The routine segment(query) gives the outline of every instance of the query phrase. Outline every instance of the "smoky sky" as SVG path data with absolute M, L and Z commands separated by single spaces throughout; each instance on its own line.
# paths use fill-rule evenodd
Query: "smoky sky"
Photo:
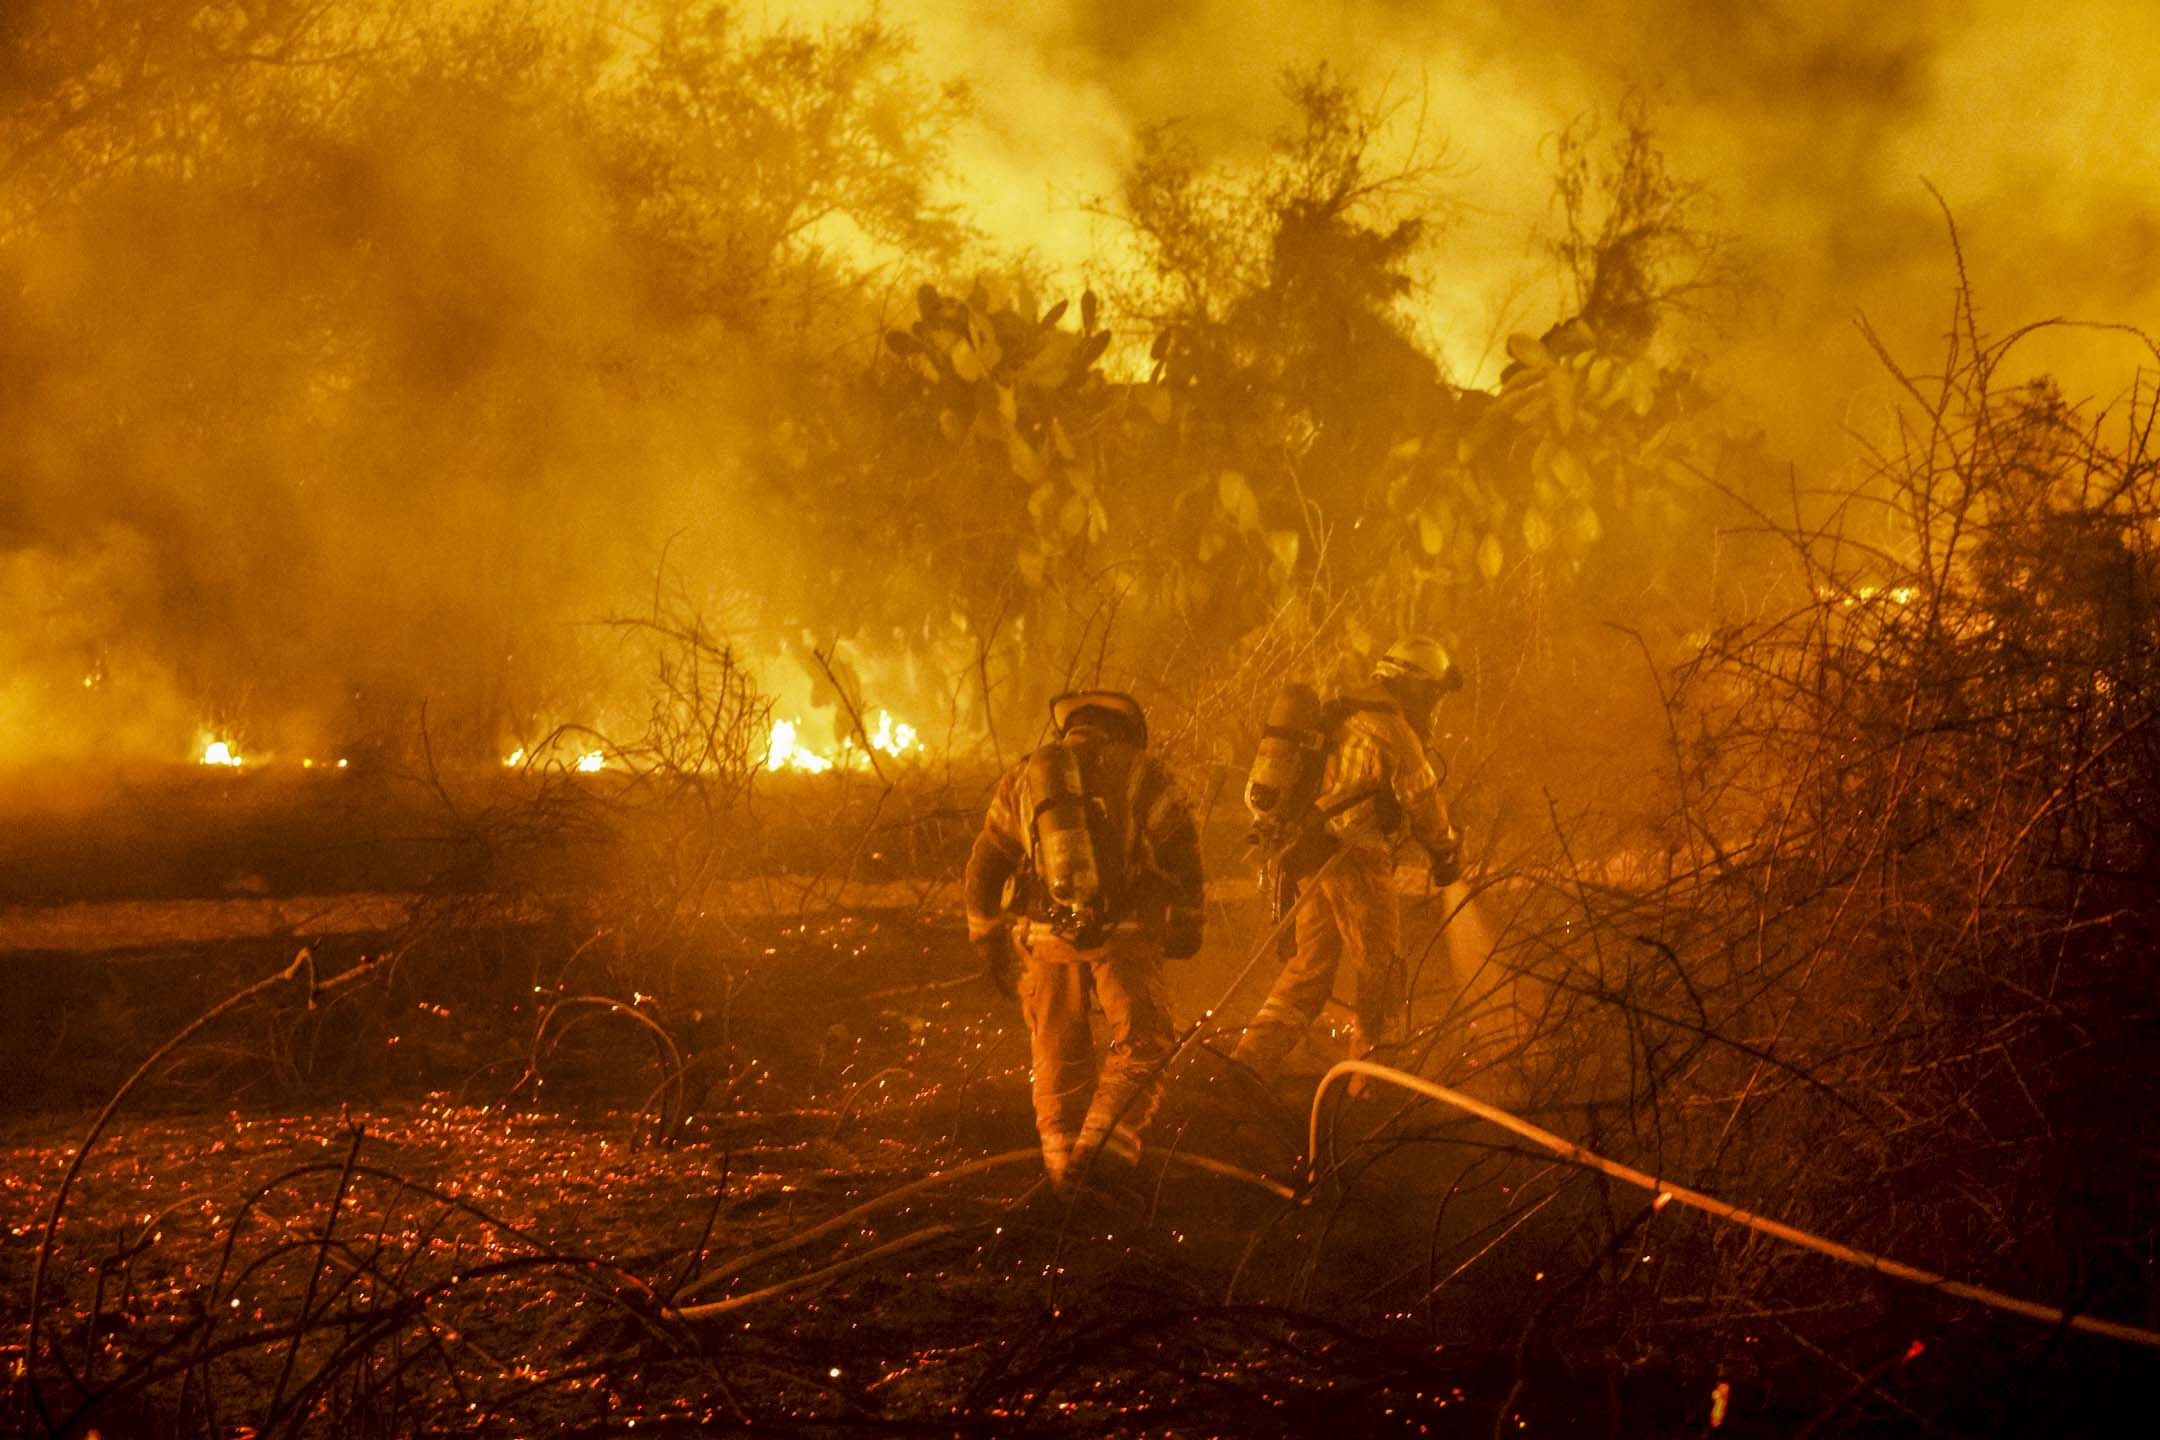
M 269 110 L 219 141 L 223 163 L 144 174 L 8 238 L 0 273 L 0 759 L 108 751 L 181 759 L 203 730 L 239 724 L 284 753 L 339 745 L 433 704 L 506 719 L 476 749 L 591 711 L 613 665 L 601 619 L 648 605 L 663 555 L 686 604 L 776 656 L 816 638 L 793 621 L 867 583 L 743 496 L 749 451 L 783 373 L 724 326 L 686 323 L 666 295 L 667 259 L 619 222 L 622 165 L 503 88 L 420 67 L 395 94 L 357 87 L 313 120 Z M 2160 21 L 2138 0 L 1927 0 L 1901 6 L 1855 0 L 1354 0 L 1120 0 L 1018 5 L 990 0 L 886 0 L 879 13 L 913 33 L 921 73 L 966 84 L 974 106 L 950 146 L 950 196 L 992 257 L 1029 256 L 1068 294 L 1122 264 L 1118 223 L 1100 213 L 1147 127 L 1177 121 L 1202 155 L 1229 168 L 1253 164 L 1285 117 L 1281 73 L 1323 61 L 1398 106 L 1389 144 L 1418 129 L 1444 159 L 1447 208 L 1407 318 L 1458 381 L 1490 383 L 1505 335 L 1560 319 L 1549 236 L 1556 134 L 1642 95 L 1675 174 L 1697 182 L 1757 280 L 1746 305 L 1698 342 L 1734 415 L 1810 467 L 1834 469 L 1894 394 L 1852 329 L 1863 312 L 1907 363 L 1924 370 L 1940 350 L 1956 273 L 1933 183 L 1957 219 L 1983 323 L 1998 328 L 2058 314 L 2160 326 Z M 2027 361 L 2104 401 L 2125 384 L 2135 347 L 2087 338 L 2033 343 Z M 860 348 L 887 318 L 871 285 L 858 308 L 829 305 L 805 350 Z M 818 25 L 863 13 L 842 0 L 743 6 L 748 23 Z M 441 1 L 384 12 L 430 20 L 495 10 Z M 559 0 L 523 11 L 585 25 L 595 5 Z M 933 702 L 937 667 L 916 656 L 910 700 Z M 808 701 L 800 663 L 782 661 L 775 678 Z M 913 283 L 883 255 L 882 282 Z
M 685 603 L 714 622 L 731 602 L 713 553 L 749 523 L 726 510 L 741 415 L 756 409 L 760 377 L 712 327 L 690 327 L 655 296 L 660 264 L 635 246 L 596 149 L 515 91 L 451 82 L 422 66 L 330 96 L 336 110 L 296 121 L 270 101 L 250 105 L 209 159 L 187 170 L 154 165 L 93 190 L 12 235 L 0 267 L 0 603 L 0 722 L 7 758 L 183 758 L 212 735 L 288 760 L 412 732 L 424 709 L 449 750 L 483 754 L 564 720 L 601 721 L 611 615 L 649 611 L 657 567 L 675 539 Z
M 2014 0 L 1489 0 L 1360 0 L 1330 4 L 1177 0 L 1008 6 L 985 0 L 911 0 L 892 9 L 919 27 L 926 57 L 968 75 L 982 112 L 962 173 L 995 225 L 1077 266 L 1105 234 L 1074 200 L 1114 193 L 1116 168 L 1142 127 L 1176 119 L 1206 152 L 1236 164 L 1284 117 L 1276 79 L 1285 67 L 1327 61 L 1423 120 L 1427 135 L 1445 138 L 1457 209 L 1437 248 L 1422 303 L 1430 339 L 1463 379 L 1491 380 L 1496 324 L 1536 328 L 1555 319 L 1552 274 L 1532 242 L 1549 225 L 1553 136 L 1572 120 L 1641 93 L 1676 175 L 1703 183 L 1719 223 L 1755 262 L 1755 304 L 1717 342 L 1729 382 L 1806 451 L 1870 385 L 1851 319 L 1863 312 L 1916 368 L 1935 360 L 1956 273 L 1942 213 L 1923 182 L 1937 186 L 1957 221 L 1984 316 L 2008 325 L 2060 315 L 2151 325 L 2160 320 L 2160 188 L 2160 16 L 2132 0 L 2076 0 L 2040 7 Z M 2034 347 L 2031 361 L 2104 398 L 2120 383 L 2131 347 L 2100 354 L 2087 341 Z

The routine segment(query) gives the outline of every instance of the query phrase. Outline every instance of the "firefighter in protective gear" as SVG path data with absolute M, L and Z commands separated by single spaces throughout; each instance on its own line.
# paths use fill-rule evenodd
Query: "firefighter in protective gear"
M 1232 1054 L 1261 1078 L 1271 1080 L 1333 995 L 1338 974 L 1348 972 L 1354 1021 L 1349 1050 L 1359 1058 L 1387 1038 L 1390 1020 L 1401 1004 L 1400 919 L 1392 878 L 1396 848 L 1406 836 L 1426 849 L 1436 886 L 1459 879 L 1459 838 L 1451 824 L 1424 740 L 1439 699 L 1461 686 L 1461 677 L 1440 645 L 1427 637 L 1398 639 L 1375 663 L 1371 683 L 1325 707 L 1329 722 L 1314 813 L 1322 844 L 1299 847 L 1312 871 L 1333 859 L 1311 882 L 1295 919 L 1295 950 Z
M 1033 1100 L 1046 1168 L 1054 1182 L 1084 1171 L 1099 1151 L 1128 1162 L 1137 1158 L 1140 1132 L 1154 1109 L 1160 1068 L 1174 1048 L 1162 959 L 1190 957 L 1202 943 L 1204 885 L 1197 826 L 1170 773 L 1146 752 L 1147 728 L 1140 705 L 1121 691 L 1084 691 L 1060 696 L 1051 704 L 1056 740 L 1025 758 L 999 781 L 970 855 L 964 887 L 968 933 L 994 983 L 1019 997 L 1030 1033 Z M 1107 1054 L 1098 1069 L 1088 1015 L 1091 997 L 1100 1003 L 1110 1030 Z

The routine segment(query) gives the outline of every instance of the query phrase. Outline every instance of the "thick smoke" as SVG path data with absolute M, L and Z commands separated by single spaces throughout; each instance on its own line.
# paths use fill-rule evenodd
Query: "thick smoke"
M 35 15 L 30 39 L 80 43 L 82 51 L 17 50 L 7 227 L 0 242 L 0 765 L 57 758 L 188 759 L 211 737 L 289 761 L 410 743 L 425 716 L 436 756 L 495 757 L 567 720 L 636 733 L 642 696 L 613 616 L 727 625 L 770 660 L 800 638 L 799 606 L 770 612 L 753 597 L 796 592 L 785 525 L 741 485 L 747 416 L 765 420 L 791 356 L 875 343 L 874 319 L 811 246 L 776 243 L 777 190 L 692 173 L 701 157 L 619 114 L 632 105 L 629 48 L 565 43 L 563 12 L 383 6 L 405 28 L 371 33 L 363 60 L 314 68 L 229 65 L 220 7 L 174 4 L 197 28 L 130 29 L 130 6 L 105 6 L 115 25 L 71 32 L 66 6 Z M 108 101 L 129 123 L 102 134 L 94 113 L 53 123 L 24 95 L 92 93 L 118 69 L 106 47 L 168 70 L 162 87 L 115 88 Z M 808 68 L 784 57 L 752 83 L 783 89 Z M 875 63 L 856 78 L 867 105 L 888 99 Z M 773 680 L 807 692 L 808 678 L 790 663 Z
M 382 6 L 402 26 L 376 70 L 216 73 L 190 98 L 154 90 L 132 124 L 88 145 L 73 105 L 147 43 L 126 17 L 235 7 L 50 4 L 17 14 L 122 18 L 53 29 L 82 53 L 11 50 L 0 97 L 16 109 L 0 267 L 0 747 L 8 759 L 113 752 L 180 760 L 210 731 L 289 754 L 337 751 L 430 718 L 475 755 L 600 708 L 616 664 L 602 617 L 648 608 L 663 555 L 680 605 L 734 626 L 770 655 L 801 647 L 868 577 L 839 574 L 742 480 L 790 378 L 788 356 L 831 356 L 875 339 L 886 269 L 872 285 L 760 210 L 764 170 L 681 184 L 695 147 L 611 144 L 606 77 L 662 6 Z M 2158 26 L 2135 0 L 1719 3 L 1715 0 L 1457 0 L 1442 4 L 1197 0 L 1021 6 L 978 0 L 892 0 L 881 13 L 917 37 L 916 74 L 969 86 L 975 114 L 952 135 L 950 195 L 992 251 L 1032 253 L 1066 293 L 1117 265 L 1119 228 L 1097 212 L 1147 126 L 1178 119 L 1203 153 L 1235 166 L 1284 121 L 1280 73 L 1320 61 L 1400 102 L 1396 139 L 1445 140 L 1452 208 L 1416 302 L 1421 335 L 1459 381 L 1490 382 L 1505 331 L 1549 325 L 1562 306 L 1548 255 L 1555 135 L 1575 118 L 1645 95 L 1674 172 L 1702 182 L 1760 285 L 1714 346 L 1718 379 L 1789 453 L 1823 464 L 1883 387 L 1850 327 L 1859 311 L 1920 368 L 1936 357 L 1955 274 L 1931 180 L 1957 216 L 1976 293 L 2003 324 L 2055 314 L 2160 324 Z M 2119 356 L 2035 349 L 2075 396 L 2118 371 Z M 665 203 L 752 192 L 733 227 Z M 762 23 L 848 20 L 854 5 L 768 5 Z M 877 92 L 860 135 L 907 129 L 905 97 Z M 720 252 L 741 293 L 686 292 Z M 430 45 L 429 31 L 492 25 L 492 45 Z M 534 26 L 578 40 L 534 61 Z M 808 699 L 802 667 L 776 672 Z
M 1859 0 L 1442 0 L 1438 3 L 1250 4 L 1223 0 L 1009 7 L 982 0 L 920 0 L 910 11 L 931 54 L 968 70 L 985 117 L 964 171 L 1019 230 L 1046 184 L 1071 197 L 1115 194 L 1117 169 L 1140 128 L 1177 118 L 1204 149 L 1234 163 L 1284 118 L 1276 79 L 1285 67 L 1322 61 L 1403 102 L 1405 120 L 1446 141 L 1460 207 L 1438 248 L 1423 307 L 1429 338 L 1460 378 L 1488 382 L 1505 358 L 1492 343 L 1496 302 L 1513 298 L 1503 319 L 1533 331 L 1557 318 L 1552 269 L 1536 255 L 1535 233 L 1549 227 L 1554 134 L 1582 114 L 1613 111 L 1631 91 L 1646 97 L 1674 172 L 1703 183 L 1759 280 L 1753 306 L 1719 343 L 1726 383 L 1750 396 L 1789 450 L 1820 455 L 1819 436 L 1835 436 L 1869 363 L 1850 322 L 1863 311 L 1908 362 L 1923 368 L 1938 359 L 1955 272 L 1942 214 L 1922 182 L 1935 184 L 1958 219 L 1976 292 L 2005 325 L 2058 314 L 2150 325 L 2160 322 L 2160 274 L 2149 263 L 2159 236 L 2160 22 L 2133 0 L 2075 0 L 2042 8 L 2010 0 L 1932 0 L 1896 7 Z M 1048 255 L 1078 267 L 1104 232 L 1072 206 L 1032 230 Z M 2035 350 L 2032 362 L 2062 371 L 2071 391 L 2120 373 L 2121 353 L 2095 354 L 2080 341 L 2080 352 Z
M 395 150 L 366 138 L 312 166 L 275 152 L 262 173 L 178 185 L 147 178 L 93 204 L 76 224 L 13 256 L 11 491 L 0 522 L 18 556 L 9 599 L 49 610 L 40 664 L 17 668 L 13 707 L 74 722 L 54 726 L 86 737 L 129 727 L 145 677 L 130 650 L 154 654 L 205 713 L 187 718 L 259 747 L 339 747 L 431 697 L 445 716 L 476 712 L 485 687 L 515 682 L 520 647 L 554 645 L 563 621 L 592 611 L 652 557 L 679 513 L 671 492 L 687 418 L 675 407 L 639 405 L 609 366 L 633 368 L 643 343 L 639 300 L 601 228 L 576 222 L 601 204 L 585 177 L 483 114 Z

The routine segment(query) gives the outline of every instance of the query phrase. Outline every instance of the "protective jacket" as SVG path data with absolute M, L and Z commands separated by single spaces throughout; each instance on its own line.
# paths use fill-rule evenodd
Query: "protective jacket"
M 1159 940 L 1167 922 L 1197 925 L 1205 894 L 1197 825 L 1168 770 L 1145 751 L 1091 725 L 1076 722 L 1056 743 L 1077 752 L 1085 791 L 1096 810 L 1096 857 L 1113 924 L 1121 931 Z M 1006 911 L 1007 882 L 1022 879 L 1017 889 L 1024 896 L 1033 862 L 1031 824 L 1041 798 L 1031 792 L 1028 766 L 1024 761 L 1000 779 L 970 854 L 964 886 L 968 933 L 973 940 L 1028 915 L 1028 901 L 1022 898 L 1019 915 Z
M 1054 771 L 1069 777 L 1069 768 L 1028 757 L 999 781 L 971 853 L 963 887 L 970 940 L 994 937 L 1009 925 L 1021 964 L 1018 989 L 1030 1036 L 1031 1082 L 1037 1127 L 1047 1172 L 1056 1181 L 1104 1151 L 1133 1157 L 1159 1094 L 1160 1070 L 1175 1048 L 1162 963 L 1168 935 L 1171 953 L 1189 954 L 1200 942 L 1204 880 L 1196 824 L 1167 771 L 1141 748 L 1083 722 L 1074 722 L 1056 743 L 1077 757 L 1104 911 L 1085 937 L 1062 933 L 1044 898 L 1050 887 L 1033 870 L 1055 858 L 1036 854 L 1038 812 L 1046 809 L 1046 797 L 1033 793 L 1038 777 Z M 1091 1001 L 1100 1004 L 1109 1030 L 1108 1049 L 1098 1064 L 1089 1020 Z
M 1293 953 L 1234 1051 L 1234 1058 L 1264 1078 L 1272 1078 L 1334 994 L 1339 974 L 1346 971 L 1354 1022 L 1349 1039 L 1352 1055 L 1364 1055 L 1393 1031 L 1402 1006 L 1399 905 L 1391 882 L 1396 845 L 1407 836 L 1434 854 L 1453 851 L 1454 838 L 1436 774 L 1422 741 L 1384 688 L 1376 684 L 1335 702 L 1317 807 L 1341 851 L 1299 904 Z
M 1381 851 L 1390 850 L 1406 835 L 1429 848 L 1445 844 L 1452 833 L 1437 775 L 1423 743 L 1384 688 L 1376 684 L 1351 693 L 1336 705 L 1342 713 L 1330 736 L 1317 805 L 1323 813 L 1364 786 L 1374 793 L 1344 808 L 1326 823 L 1343 844 Z

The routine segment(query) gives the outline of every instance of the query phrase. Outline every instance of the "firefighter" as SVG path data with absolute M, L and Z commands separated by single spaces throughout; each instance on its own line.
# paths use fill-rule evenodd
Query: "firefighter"
M 968 861 L 964 888 L 968 933 L 990 979 L 1008 997 L 1018 996 L 1030 1033 L 1033 1100 L 1046 1169 L 1054 1183 L 1086 1173 L 1099 1153 L 1129 1164 L 1138 1158 L 1140 1132 L 1153 1110 L 1161 1067 L 1174 1048 L 1162 960 L 1196 954 L 1203 930 L 1203 876 L 1197 828 L 1191 810 L 1166 769 L 1146 752 L 1147 726 L 1141 706 L 1123 692 L 1092 690 L 1061 695 L 1051 703 L 1055 741 L 1030 754 L 999 781 Z M 1102 1007 L 1109 1031 L 1107 1054 L 1098 1069 L 1089 1019 L 1090 996 Z
M 1376 662 L 1370 683 L 1322 708 L 1315 763 L 1321 765 L 1304 838 L 1290 851 L 1310 882 L 1294 922 L 1295 947 L 1278 979 L 1233 1051 L 1233 1058 L 1270 1082 L 1331 997 L 1339 971 L 1348 971 L 1353 1019 L 1350 1054 L 1361 1058 L 1388 1035 L 1390 1020 L 1402 1003 L 1398 903 L 1392 882 L 1396 850 L 1404 837 L 1417 841 L 1427 851 L 1434 885 L 1443 886 L 1460 879 L 1459 838 L 1450 821 L 1424 740 L 1439 700 L 1463 683 L 1443 648 L 1429 637 L 1400 638 Z

